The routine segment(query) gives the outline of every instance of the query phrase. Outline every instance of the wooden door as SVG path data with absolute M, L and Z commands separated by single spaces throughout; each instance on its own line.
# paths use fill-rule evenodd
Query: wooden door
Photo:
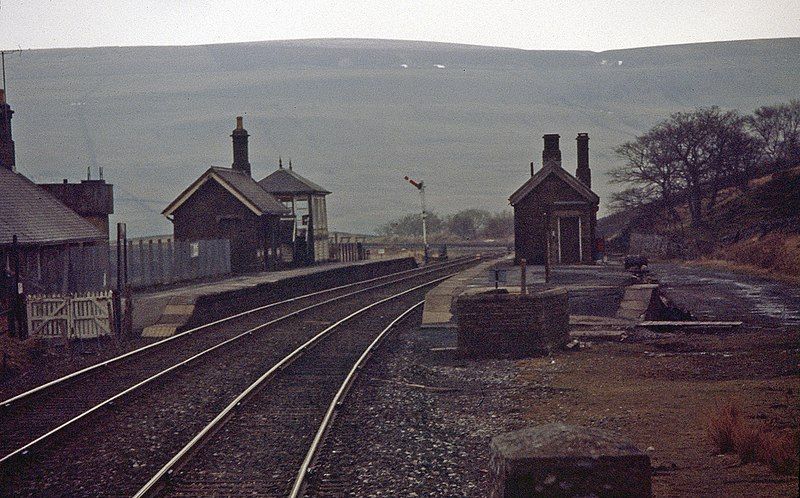
M 560 245 L 560 262 L 564 264 L 572 264 L 580 262 L 580 244 L 579 240 L 580 232 L 579 222 L 577 216 L 571 217 L 560 217 L 559 220 L 560 235 L 559 239 Z

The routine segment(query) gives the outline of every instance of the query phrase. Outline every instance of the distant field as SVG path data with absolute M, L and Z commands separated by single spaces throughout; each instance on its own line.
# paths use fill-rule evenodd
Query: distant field
M 446 213 L 474 207 L 497 211 L 507 208 L 507 197 L 529 176 L 529 161 L 541 162 L 541 134 L 561 133 L 565 168 L 574 170 L 576 133 L 589 132 L 594 186 L 602 199 L 610 193 L 603 173 L 614 165 L 613 149 L 676 110 L 715 105 L 749 112 L 758 106 L 800 97 L 800 38 L 658 47 L 605 52 L 535 51 L 431 43 L 348 40 L 273 42 L 184 47 L 108 48 L 28 51 L 7 56 L 9 101 L 16 112 L 13 122 L 19 170 L 38 181 L 85 178 L 87 166 L 104 167 L 106 179 L 116 185 L 116 221 L 127 221 L 134 236 L 170 232 L 171 226 L 159 213 L 175 195 L 210 165 L 231 165 L 230 137 L 235 115 L 244 115 L 250 138 L 250 157 L 257 180 L 276 167 L 278 157 L 291 158 L 297 171 L 334 192 L 329 198 L 329 215 L 333 230 L 371 232 L 377 225 L 417 209 L 417 193 L 401 180 L 405 173 L 426 180 L 431 210 Z

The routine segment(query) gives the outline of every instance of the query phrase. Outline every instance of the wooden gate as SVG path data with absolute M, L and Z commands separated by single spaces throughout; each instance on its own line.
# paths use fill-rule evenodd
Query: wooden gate
M 26 296 L 29 335 L 46 339 L 78 339 L 95 338 L 106 335 L 111 335 L 112 327 L 112 315 L 113 301 L 111 291 L 75 294 L 53 295 L 32 295 Z

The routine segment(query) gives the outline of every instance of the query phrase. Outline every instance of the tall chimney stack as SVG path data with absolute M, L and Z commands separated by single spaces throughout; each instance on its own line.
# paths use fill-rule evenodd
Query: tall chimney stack
M 236 129 L 232 131 L 233 151 L 233 159 L 232 168 L 246 174 L 247 176 L 251 176 L 251 166 L 248 159 L 248 133 L 243 127 L 243 118 L 239 115 L 236 119 L 237 121 Z
M 544 149 L 542 155 L 543 166 L 547 166 L 548 164 L 552 164 L 561 168 L 561 153 L 559 147 L 559 140 L 560 136 L 557 134 L 546 134 L 543 136 L 544 142 Z
M 577 179 L 583 183 L 587 188 L 591 189 L 591 171 L 589 165 L 589 138 L 587 133 L 579 133 L 576 139 L 577 141 L 577 166 L 576 175 Z
M 5 90 L 0 88 L 0 166 L 12 171 L 16 171 L 15 166 L 15 150 L 14 141 L 12 140 L 11 119 L 14 112 L 6 102 Z

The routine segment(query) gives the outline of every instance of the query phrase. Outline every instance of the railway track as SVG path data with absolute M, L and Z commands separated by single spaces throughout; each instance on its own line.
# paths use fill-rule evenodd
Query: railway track
M 44 418 L 60 410 L 67 411 L 55 423 L 68 416 L 68 420 L 3 456 L 0 483 L 5 488 L 32 494 L 42 490 L 25 482 L 25 476 L 39 473 L 40 461 L 48 457 L 56 469 L 47 469 L 41 477 L 58 490 L 74 491 L 73 484 L 82 482 L 85 472 L 75 468 L 74 459 L 85 465 L 100 459 L 116 478 L 99 480 L 85 488 L 98 492 L 131 492 L 139 476 L 161 461 L 153 453 L 164 454 L 184 442 L 208 413 L 214 413 L 240 389 L 282 358 L 288 350 L 320 328 L 329 324 L 331 316 L 352 311 L 367 302 L 374 302 L 403 288 L 436 278 L 470 263 L 471 259 L 458 261 L 315 293 L 254 310 L 198 328 L 164 344 L 180 345 L 179 353 L 163 347 L 157 355 L 146 348 L 138 355 L 128 354 L 28 394 L 12 398 L 10 404 L 4 401 L 3 428 L 16 424 L 24 434 L 26 415 L 44 414 Z M 152 410 L 143 409 L 137 402 L 152 403 Z M 77 476 L 58 471 L 59 467 L 72 469 Z M 30 458 L 32 452 L 46 452 L 41 458 Z M 87 422 L 103 422 L 87 431 Z M 7 416 L 11 407 L 16 409 L 16 418 Z M 84 440 L 87 432 L 95 433 L 90 441 Z M 150 451 L 137 450 L 143 443 Z M 127 437 L 119 437 L 125 431 L 131 431 Z M 74 494 L 82 494 L 82 486 Z

